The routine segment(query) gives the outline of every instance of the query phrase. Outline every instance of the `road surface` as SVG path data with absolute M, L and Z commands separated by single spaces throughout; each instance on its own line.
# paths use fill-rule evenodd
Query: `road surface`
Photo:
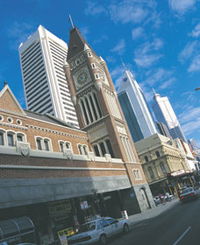
M 200 197 L 198 200 L 192 201 L 184 204 L 178 203 L 175 207 L 156 217 L 139 223 L 133 226 L 128 234 L 114 238 L 109 243 L 109 245 L 200 245 Z

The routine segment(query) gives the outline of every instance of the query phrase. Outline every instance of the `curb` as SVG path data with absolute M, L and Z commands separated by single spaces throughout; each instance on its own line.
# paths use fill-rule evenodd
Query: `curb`
M 160 204 L 164 206 L 160 206 L 160 205 L 152 209 L 139 214 L 131 215 L 129 218 L 129 225 L 132 227 L 141 222 L 152 218 L 156 217 L 172 208 L 179 203 L 179 199 L 176 199 L 171 202 L 164 204 Z M 134 220 L 134 216 L 135 218 L 137 220 Z M 161 210 L 156 210 L 156 209 L 160 209 Z

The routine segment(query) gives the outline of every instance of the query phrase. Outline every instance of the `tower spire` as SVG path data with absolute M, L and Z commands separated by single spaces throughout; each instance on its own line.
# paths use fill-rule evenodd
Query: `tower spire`
M 71 24 L 73 29 L 75 28 L 71 15 L 69 15 L 69 20 Z

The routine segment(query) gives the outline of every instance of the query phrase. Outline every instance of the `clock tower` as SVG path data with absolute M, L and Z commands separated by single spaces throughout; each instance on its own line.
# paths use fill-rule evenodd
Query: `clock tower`
M 106 157 L 118 158 L 122 159 L 126 168 L 130 183 L 136 194 L 140 207 L 143 206 L 142 200 L 145 199 L 146 206 L 150 207 L 153 206 L 153 202 L 151 193 L 147 183 L 136 151 L 123 114 L 118 101 L 116 92 L 106 64 L 102 57 L 98 56 L 85 40 L 83 38 L 77 28 L 73 28 L 70 32 L 70 38 L 67 59 L 64 68 L 72 98 L 77 114 L 80 126 L 80 128 L 88 133 L 90 143 L 96 156 L 101 157 L 108 156 Z

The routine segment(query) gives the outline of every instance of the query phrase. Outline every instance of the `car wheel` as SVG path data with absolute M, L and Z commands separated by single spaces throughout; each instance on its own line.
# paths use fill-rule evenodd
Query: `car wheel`
M 106 245 L 107 243 L 107 238 L 105 234 L 104 234 L 100 236 L 99 243 L 101 245 Z
M 124 224 L 123 228 L 123 232 L 126 233 L 130 232 L 129 231 L 129 225 L 128 224 Z

